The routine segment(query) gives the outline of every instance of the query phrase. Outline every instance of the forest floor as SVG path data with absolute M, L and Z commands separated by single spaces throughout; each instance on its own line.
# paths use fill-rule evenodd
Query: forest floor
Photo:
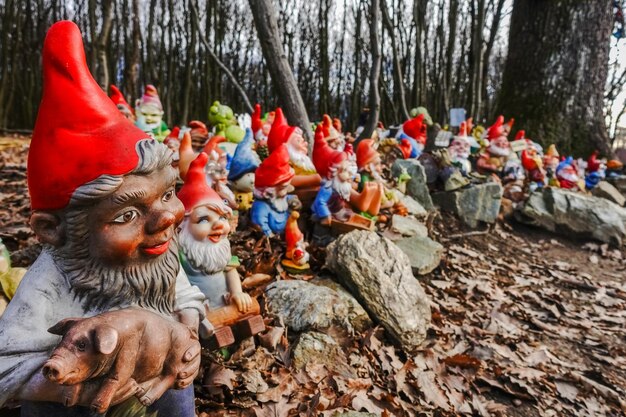
M 292 350 L 299 336 L 268 321 L 270 333 L 284 335 L 265 347 L 244 343 L 227 356 L 204 351 L 203 369 L 195 385 L 200 417 L 232 415 L 257 416 L 321 415 L 332 416 L 346 410 L 367 411 L 375 415 L 420 416 L 478 415 L 525 416 L 574 416 L 625 415 L 626 406 L 626 250 L 565 238 L 515 224 L 499 223 L 481 232 L 465 230 L 454 217 L 437 213 L 428 219 L 430 236 L 446 247 L 443 261 L 435 271 L 418 279 L 431 299 L 432 325 L 422 349 L 410 355 L 395 347 L 380 326 L 361 334 L 347 335 L 334 328 L 328 330 L 342 346 L 340 365 L 310 362 L 298 370 L 292 362 Z M 29 206 L 25 169 L 28 144 L 27 138 L 0 138 L 0 237 L 11 252 L 14 266 L 29 266 L 38 254 L 38 244 L 28 225 Z M 234 248 L 247 237 L 235 234 Z M 316 264 L 321 266 L 323 251 L 312 252 L 319 255 Z M 272 275 L 280 279 L 290 279 L 285 273 Z

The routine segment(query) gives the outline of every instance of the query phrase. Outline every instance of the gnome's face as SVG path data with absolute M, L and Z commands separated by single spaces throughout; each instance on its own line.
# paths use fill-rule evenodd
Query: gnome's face
M 252 192 L 254 189 L 254 185 L 255 175 L 253 171 L 249 173 L 245 174 L 240 178 L 232 182 L 232 186 L 236 191 L 241 192 Z
M 137 120 L 138 125 L 142 128 L 145 126 L 146 128 L 153 129 L 159 127 L 162 121 L 163 111 L 155 106 L 151 105 L 142 105 L 138 106 L 138 111 L 136 112 Z
M 337 136 L 327 138 L 327 142 L 330 147 L 335 150 L 343 151 L 343 150 L 345 146 L 345 141 L 343 136 L 341 135 L 335 135 Z
M 218 243 L 227 237 L 230 232 L 230 226 L 226 214 L 217 211 L 208 206 L 199 206 L 194 209 L 189 216 L 189 222 L 186 223 L 186 227 L 195 240 L 202 242 Z
M 464 138 L 460 138 L 456 137 L 452 142 L 449 148 L 449 153 L 452 161 L 464 160 L 468 159 L 471 153 L 471 147 L 469 141 Z
M 138 262 L 145 262 L 167 253 L 176 228 L 183 218 L 184 209 L 174 190 L 176 178 L 175 169 L 166 167 L 147 175 L 126 175 L 120 188 L 109 197 L 96 203 L 89 212 L 88 221 L 90 256 L 105 265 L 126 265 Z
M 308 150 L 307 143 L 302 135 L 302 132 L 298 127 L 291 135 L 287 141 L 288 146 L 293 147 L 291 148 L 302 154 L 307 154 Z
M 511 149 L 510 144 L 505 136 L 500 136 L 493 140 L 492 140 L 488 148 L 489 153 L 494 156 L 506 157 L 509 156 Z

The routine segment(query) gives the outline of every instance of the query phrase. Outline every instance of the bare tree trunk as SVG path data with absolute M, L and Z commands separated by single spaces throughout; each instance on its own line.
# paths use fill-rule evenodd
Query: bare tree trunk
M 211 58 L 226 75 L 233 85 L 244 102 L 248 112 L 252 113 L 254 109 L 245 91 L 232 73 L 221 61 L 215 54 L 209 45 L 206 37 L 200 30 L 198 11 L 194 1 L 190 1 L 191 12 L 192 16 L 193 25 L 197 30 L 199 34 L 199 38 L 205 49 Z
M 394 30 L 394 26 L 389 16 L 385 0 L 381 0 L 381 5 L 383 23 L 389 33 L 391 39 L 393 58 L 396 82 L 398 87 L 398 94 L 400 101 L 401 110 L 405 119 L 409 119 L 409 111 L 407 107 L 405 95 L 404 76 L 403 78 L 402 68 L 400 64 L 398 49 Z
M 139 89 L 139 70 L 141 59 L 141 35 L 139 21 L 139 0 L 132 0 L 132 39 L 131 58 L 126 69 L 126 82 L 128 87 L 126 93 L 129 97 L 134 98 L 140 96 Z M 150 82 L 154 82 L 151 79 Z
M 487 87 L 488 76 L 490 64 L 491 53 L 493 49 L 499 28 L 502 16 L 502 12 L 505 0 L 497 0 L 497 4 L 495 7 L 492 24 L 484 55 L 484 63 L 482 71 L 482 89 L 481 93 L 482 97 L 483 109 L 482 113 L 485 117 L 494 116 L 491 111 L 492 110 L 489 106 Z
M 426 76 L 424 63 L 426 55 L 423 47 L 424 43 L 424 35 L 426 23 L 425 20 L 426 12 L 428 5 L 428 0 L 414 0 L 413 17 L 416 29 L 415 44 L 415 59 L 414 82 L 413 88 L 414 98 L 414 106 L 425 105 L 426 103 L 426 97 L 425 80 Z
M 370 72 L 370 86 L 369 109 L 369 115 L 360 138 L 370 138 L 377 125 L 380 111 L 380 99 L 379 84 L 380 70 L 382 58 L 380 50 L 378 31 L 378 25 L 380 21 L 380 0 L 371 0 L 371 4 L 370 13 L 371 17 L 370 28 L 370 42 L 372 54 L 372 66 Z
M 500 99 L 500 112 L 516 118 L 518 127 L 527 131 L 530 136 L 544 145 L 555 144 L 561 154 L 572 153 L 577 156 L 586 156 L 596 148 L 608 157 L 611 153 L 604 117 L 603 95 L 607 78 L 612 17 L 612 2 L 602 1 L 555 0 L 546 2 L 531 0 L 515 0 L 513 9 L 509 39 L 509 51 L 505 67 Z
M 475 120 L 480 121 L 480 109 L 482 94 L 482 70 L 484 63 L 483 32 L 483 28 L 485 20 L 485 0 L 471 0 L 470 3 L 472 14 L 472 35 L 470 59 L 470 80 L 471 80 L 469 97 L 470 101 L 469 113 Z
M 281 100 L 286 116 L 291 123 L 300 127 L 309 141 L 309 147 L 312 147 L 312 138 L 311 127 L 304 103 L 293 74 L 286 57 L 280 39 L 276 14 L 271 0 L 249 0 L 250 6 L 265 60 L 276 90 Z
M 95 43 L 95 47 L 98 64 L 98 77 L 97 79 L 99 84 L 104 91 L 108 91 L 110 80 L 107 53 L 111 33 L 113 26 L 113 3 L 108 1 L 104 1 L 102 7 L 103 7 L 102 14 L 102 25 L 100 33 Z

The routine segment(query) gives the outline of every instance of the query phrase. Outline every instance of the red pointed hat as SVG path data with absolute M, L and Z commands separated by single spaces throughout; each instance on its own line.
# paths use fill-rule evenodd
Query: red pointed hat
M 515 140 L 518 140 L 525 139 L 525 130 L 519 130 L 516 135 L 515 138 Z
M 368 164 L 372 162 L 378 155 L 378 153 L 374 146 L 375 142 L 373 139 L 364 139 L 359 142 L 357 147 L 356 156 L 357 165 L 359 169 L 363 168 Z
M 221 198 L 208 184 L 206 180 L 205 167 L 208 160 L 208 155 L 202 151 L 191 164 L 188 172 L 185 178 L 185 182 L 183 186 L 177 194 L 177 196 L 181 201 L 185 208 L 185 213 L 188 214 L 196 207 L 212 203 L 224 204 Z
M 263 124 L 261 118 L 261 108 L 260 104 L 256 104 L 255 107 L 254 111 L 251 116 L 251 129 L 254 135 L 258 131 L 262 129 Z
M 179 137 L 180 133 L 180 128 L 179 126 L 175 126 L 164 140 L 163 143 L 167 145 L 170 141 L 180 141 Z
M 282 144 L 286 143 L 290 136 L 296 129 L 296 127 L 289 126 L 285 118 L 281 108 L 277 108 L 275 112 L 274 120 L 272 126 L 268 135 L 268 151 L 271 153 L 276 149 Z
M 112 84 L 110 87 L 111 92 L 109 96 L 111 100 L 112 100 L 114 104 L 123 106 L 129 110 L 131 114 L 135 114 L 134 110 L 129 104 L 122 93 L 121 92 L 116 86 Z
M 340 119 L 338 118 L 333 118 L 332 124 L 335 129 L 339 132 L 342 132 L 342 123 Z
M 424 114 L 420 114 L 412 119 L 407 120 L 403 125 L 403 132 L 410 137 L 424 144 L 426 141 L 426 126 L 423 122 Z
M 487 134 L 487 138 L 488 140 L 492 140 L 502 135 L 504 131 L 503 126 L 504 120 L 504 116 L 500 115 L 494 124 L 488 128 Z
M 458 135 L 456 136 L 463 137 L 467 137 L 468 133 L 467 124 L 464 120 L 464 122 L 461 122 L 459 129 Z
M 318 125 L 315 134 L 312 158 L 315 167 L 319 175 L 323 178 L 328 179 L 330 174 L 331 167 L 337 165 L 348 158 L 348 154 L 344 152 L 338 151 L 330 147 L 324 137 L 323 129 L 323 125 Z
M 221 155 L 225 153 L 222 149 L 218 147 L 218 144 L 221 143 L 225 142 L 228 140 L 226 138 L 222 136 L 217 135 L 212 137 L 211 138 L 206 144 L 203 150 L 203 152 L 207 153 L 207 155 L 209 155 L 214 151 L 219 155 Z
M 597 160 L 598 151 L 594 151 L 589 157 L 587 161 L 587 168 L 588 172 L 596 172 L 600 169 L 601 165 L 600 161 Z
M 103 175 L 125 175 L 136 167 L 139 159 L 136 149 L 137 142 L 148 137 L 126 119 L 92 77 L 87 67 L 80 29 L 71 21 L 60 21 L 51 26 L 45 39 L 43 51 L 43 91 L 28 158 L 28 186 L 33 210 L 56 210 L 66 207 L 72 195 L 77 188 Z
M 255 173 L 255 188 L 268 187 L 274 187 L 285 183 L 291 180 L 294 176 L 294 172 L 289 163 L 289 154 L 285 144 L 282 144 L 264 160 L 257 169 Z

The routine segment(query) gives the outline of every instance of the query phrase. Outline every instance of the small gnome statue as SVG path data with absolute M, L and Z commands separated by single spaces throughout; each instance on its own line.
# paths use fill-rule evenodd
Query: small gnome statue
M 136 120 L 135 124 L 143 131 L 149 134 L 155 139 L 161 142 L 167 137 L 170 131 L 163 119 L 164 111 L 156 87 L 150 84 L 145 87 L 144 95 L 137 100 L 135 110 Z
M 228 175 L 228 181 L 235 194 L 235 199 L 238 204 L 238 210 L 247 211 L 252 207 L 255 178 L 255 172 L 261 162 L 258 156 L 252 148 L 254 144 L 252 129 L 246 129 L 246 134 L 242 142 L 239 143 L 236 149 L 230 165 L 230 169 Z
M 252 306 L 251 297 L 242 290 L 240 278 L 237 271 L 238 259 L 232 256 L 228 236 L 230 231 L 229 218 L 232 212 L 219 195 L 207 184 L 204 170 L 209 157 L 203 151 L 192 163 L 185 179 L 185 183 L 178 195 L 185 208 L 185 217 L 179 229 L 179 253 L 181 264 L 191 283 L 196 286 L 205 294 L 209 311 L 233 303 L 240 313 L 246 313 Z M 201 334 L 208 335 L 213 328 L 205 319 L 201 326 Z
M 598 151 L 594 151 L 589 157 L 587 161 L 587 172 L 585 176 L 585 185 L 587 190 L 590 190 L 596 187 L 598 183 L 606 178 L 606 166 L 603 161 L 597 159 Z
M 110 85 L 110 90 L 111 92 L 109 96 L 110 98 L 117 107 L 120 112 L 130 121 L 134 123 L 135 121 L 135 115 L 134 111 L 121 92 L 115 85 Z
M 427 125 L 424 121 L 425 115 L 422 113 L 413 118 L 406 121 L 396 135 L 398 141 L 401 145 L 404 139 L 407 139 L 411 146 L 410 151 L 408 154 L 408 158 L 418 158 L 423 151 L 427 140 Z M 407 152 L 403 152 L 406 158 Z
M 504 120 L 504 116 L 499 116 L 496 122 L 487 130 L 487 137 L 489 144 L 486 149 L 486 151 L 481 154 L 477 162 L 477 169 L 480 174 L 494 174 L 501 176 L 504 167 L 511 153 L 511 148 L 508 140 L 506 136 L 503 124 Z
M 260 164 L 255 173 L 254 200 L 251 210 L 251 221 L 260 228 L 266 236 L 280 235 L 284 231 L 289 215 L 289 208 L 298 210 L 301 206 L 297 196 L 290 194 L 295 190 L 291 183 L 294 176 L 294 171 L 289 164 L 289 153 L 285 144 L 281 144 Z
M 453 165 L 459 168 L 462 174 L 466 176 L 471 172 L 471 163 L 469 160 L 471 153 L 471 144 L 468 138 L 467 122 L 461 122 L 458 134 L 453 139 L 448 149 L 450 159 Z
M 286 251 L 284 259 L 281 262 L 283 266 L 290 270 L 301 271 L 308 270 L 310 267 L 308 263 L 309 257 L 307 250 L 308 243 L 304 241 L 304 236 L 298 225 L 298 219 L 301 215 L 296 211 L 292 211 L 287 221 L 285 231 Z
M 567 189 L 574 191 L 579 191 L 584 189 L 584 182 L 580 178 L 578 174 L 578 169 L 575 162 L 571 156 L 569 156 L 558 164 L 556 171 L 556 177 L 560 188 Z
M 335 126 L 334 121 L 326 113 L 323 116 L 322 122 L 324 137 L 328 144 L 331 148 L 336 150 L 343 151 L 345 146 L 345 140 L 343 136 L 340 132 Z M 340 123 L 338 119 L 335 119 L 336 121 Z

